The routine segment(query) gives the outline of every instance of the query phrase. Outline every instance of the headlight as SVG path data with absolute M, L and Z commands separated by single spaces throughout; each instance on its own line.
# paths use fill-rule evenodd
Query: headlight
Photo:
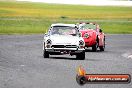
M 88 38 L 89 36 L 88 32 L 87 34 L 86 32 L 84 35 L 84 38 Z
M 51 43 L 52 43 L 50 39 L 49 38 L 46 42 L 47 45 L 51 45 Z
M 52 41 L 49 39 L 46 41 L 46 46 L 47 48 L 51 48 Z
M 84 41 L 80 40 L 79 43 L 79 48 L 84 48 L 85 46 L 85 45 Z
M 79 46 L 84 46 L 84 43 L 81 39 L 79 42 Z

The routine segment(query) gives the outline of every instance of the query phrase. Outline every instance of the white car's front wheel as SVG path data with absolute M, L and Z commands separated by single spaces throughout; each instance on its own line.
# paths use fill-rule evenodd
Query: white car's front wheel
M 45 43 L 43 43 L 43 57 L 45 58 L 49 58 L 49 51 L 48 53 L 45 49 Z
M 49 58 L 49 52 L 45 50 L 45 47 L 43 45 L 43 57 L 45 58 Z
M 85 60 L 85 51 L 82 52 L 76 55 L 76 59 L 83 60 Z
M 49 52 L 48 52 L 44 50 L 43 51 L 43 57 L 45 58 L 49 58 Z

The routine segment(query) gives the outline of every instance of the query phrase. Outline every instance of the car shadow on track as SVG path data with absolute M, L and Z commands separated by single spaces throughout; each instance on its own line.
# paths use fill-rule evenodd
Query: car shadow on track
M 92 51 L 92 49 L 90 48 L 85 48 L 85 52 L 91 52 L 95 53 L 98 52 L 96 53 L 103 52 L 108 52 L 106 50 L 102 51 L 101 52 L 98 48 L 97 51 Z
M 64 57 L 50 57 L 50 59 L 58 59 L 71 60 L 78 60 L 76 58 Z
M 90 59 L 80 60 L 75 58 L 65 57 L 51 57 L 48 59 L 56 59 L 60 60 L 58 59 L 63 60 L 70 60 L 83 61 L 93 61 L 91 62 L 95 61 L 93 62 L 102 61 L 107 61 L 109 60 L 99 59 Z
M 108 60 L 100 59 L 95 59 L 91 58 L 93 59 L 85 59 L 86 61 L 97 62 L 102 61 L 106 61 Z
M 85 49 L 85 52 L 95 52 L 93 51 L 90 49 Z M 98 50 L 96 52 L 103 52 L 99 50 Z
M 57 59 L 70 60 L 80 60 L 75 58 L 75 57 L 70 58 L 72 57 L 52 57 L 54 56 L 50 57 L 50 59 Z

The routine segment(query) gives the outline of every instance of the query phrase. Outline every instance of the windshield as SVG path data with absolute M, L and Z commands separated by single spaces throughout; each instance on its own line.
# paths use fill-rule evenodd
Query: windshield
M 51 33 L 49 34 L 54 35 L 56 34 L 57 35 L 71 35 L 76 36 L 77 34 L 77 29 L 75 27 L 63 26 L 54 26 L 53 28 L 52 26 Z
M 96 25 L 92 24 L 85 24 L 83 25 L 81 24 L 79 29 L 83 30 L 87 30 L 92 29 L 96 30 Z

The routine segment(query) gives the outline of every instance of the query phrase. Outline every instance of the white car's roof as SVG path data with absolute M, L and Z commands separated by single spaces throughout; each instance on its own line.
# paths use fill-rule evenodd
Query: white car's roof
M 53 27 L 54 26 L 66 26 L 75 27 L 77 25 L 73 24 L 67 24 L 61 23 L 58 23 L 50 25 Z

